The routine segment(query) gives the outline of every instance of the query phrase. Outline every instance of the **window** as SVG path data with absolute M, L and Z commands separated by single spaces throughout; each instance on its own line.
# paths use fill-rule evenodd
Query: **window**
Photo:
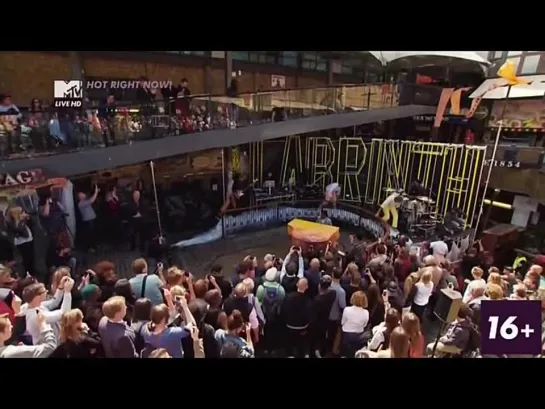
M 513 56 L 518 56 L 522 54 L 522 51 L 508 51 L 507 55 L 510 57 Z
M 232 51 L 231 55 L 233 60 L 246 61 L 250 60 L 249 59 L 249 55 L 248 51 Z
M 520 74 L 536 74 L 541 56 L 539 55 L 526 55 L 522 63 L 522 66 L 520 70 Z
M 282 65 L 289 67 L 295 67 L 295 69 L 298 65 L 298 52 L 296 51 L 284 51 L 280 53 L 279 59 L 279 63 Z
M 165 51 L 168 53 L 183 55 L 206 56 L 207 52 L 205 51 Z
M 507 59 L 513 61 L 514 65 L 515 72 L 518 72 L 518 68 L 520 61 L 520 57 L 515 57 L 517 58 L 511 58 Z
M 327 71 L 327 60 L 321 57 L 316 53 L 303 53 L 303 59 L 302 68 L 308 70 Z
M 254 63 L 269 64 L 276 64 L 277 57 L 277 53 L 275 52 L 259 51 L 250 51 L 248 53 L 249 55 L 248 59 L 249 61 Z
M 343 64 L 341 68 L 341 73 L 343 74 L 352 75 L 354 72 L 354 68 L 351 66 L 345 65 Z
M 492 53 L 492 60 L 494 60 L 501 59 L 503 55 L 503 51 L 495 51 L 493 52 Z
M 328 65 L 327 60 L 320 58 L 318 58 L 316 64 L 316 70 L 319 71 L 326 72 L 328 69 Z

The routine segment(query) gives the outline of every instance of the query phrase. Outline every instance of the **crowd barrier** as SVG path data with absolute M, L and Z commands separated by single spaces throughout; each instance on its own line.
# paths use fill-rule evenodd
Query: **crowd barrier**
M 189 239 L 177 242 L 173 247 L 182 248 L 208 243 L 236 234 L 252 232 L 281 226 L 296 218 L 314 221 L 318 218 L 321 201 L 312 201 L 303 200 L 291 202 L 279 203 L 272 205 L 230 210 L 222 217 L 218 221 L 215 227 L 205 232 L 199 234 Z M 373 214 L 359 207 L 339 201 L 335 209 L 331 208 L 325 210 L 336 226 L 355 232 L 361 231 L 373 240 L 386 240 L 390 234 L 389 226 Z
M 391 84 L 367 84 L 305 89 L 279 90 L 240 94 L 235 97 L 220 95 L 193 95 L 189 97 L 143 104 L 129 101 L 115 101 L 115 114 L 105 119 L 99 116 L 98 101 L 85 102 L 83 108 L 76 110 L 64 109 L 58 113 L 55 109 L 44 108 L 39 112 L 26 112 L 21 108 L 22 117 L 18 118 L 9 113 L 0 115 L 0 157 L 5 158 L 48 154 L 115 144 L 125 144 L 137 141 L 218 129 L 249 126 L 271 122 L 346 112 L 350 112 L 397 106 L 399 98 L 396 86 Z

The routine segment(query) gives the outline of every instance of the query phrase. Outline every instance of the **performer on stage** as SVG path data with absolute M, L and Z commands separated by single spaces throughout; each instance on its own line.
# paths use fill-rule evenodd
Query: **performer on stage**
M 334 208 L 336 207 L 336 203 L 339 196 L 341 192 L 341 188 L 339 184 L 337 183 L 331 183 L 326 187 L 325 192 L 325 199 L 323 203 L 322 204 L 321 209 L 324 205 L 331 204 L 332 204 Z
M 381 207 L 375 216 L 379 217 L 381 209 L 383 212 L 382 220 L 388 222 L 391 216 L 392 220 L 391 224 L 393 228 L 398 228 L 398 214 L 397 209 L 403 201 L 403 198 L 400 193 L 396 192 L 389 195 L 380 206 Z
M 249 184 L 245 175 L 239 176 L 238 174 L 234 174 L 229 176 L 229 180 L 227 184 L 227 196 L 225 201 L 220 210 L 220 215 L 223 215 L 229 208 L 246 207 L 250 206 L 250 193 L 258 179 L 254 180 Z

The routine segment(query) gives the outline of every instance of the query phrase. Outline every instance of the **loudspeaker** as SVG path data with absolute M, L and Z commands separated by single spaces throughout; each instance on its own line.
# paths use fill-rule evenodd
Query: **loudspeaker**
M 462 304 L 462 296 L 460 292 L 449 289 L 442 289 L 437 295 L 437 300 L 435 308 L 434 313 L 438 318 L 447 323 L 453 322 L 457 317 L 458 312 Z

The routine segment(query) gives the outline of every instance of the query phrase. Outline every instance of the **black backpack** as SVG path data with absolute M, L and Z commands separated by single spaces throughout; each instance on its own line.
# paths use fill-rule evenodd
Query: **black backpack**
M 266 322 L 273 322 L 280 314 L 281 301 L 279 295 L 279 286 L 271 287 L 263 286 L 265 292 L 261 306 Z
M 293 292 L 297 291 L 297 283 L 299 279 L 298 276 L 290 276 L 286 275 L 281 279 L 281 284 L 287 294 Z
M 145 322 L 141 323 L 135 328 L 135 340 L 134 342 L 135 350 L 139 357 L 143 358 L 147 358 L 152 351 L 157 348 L 147 342 L 146 341 L 144 335 L 145 328 L 149 322 Z

